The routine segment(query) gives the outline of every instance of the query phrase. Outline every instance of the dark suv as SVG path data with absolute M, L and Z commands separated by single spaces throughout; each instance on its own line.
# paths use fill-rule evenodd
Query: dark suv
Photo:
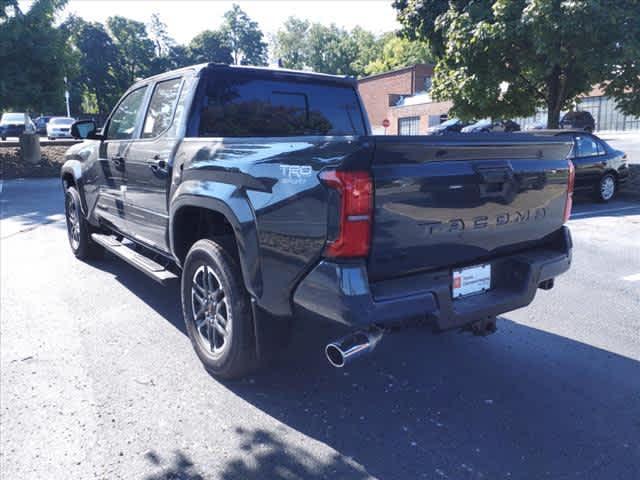
M 595 121 L 592 115 L 586 111 L 575 111 L 566 113 L 560 122 L 560 127 L 564 129 L 570 129 L 583 130 L 590 133 L 594 131 L 595 127 Z

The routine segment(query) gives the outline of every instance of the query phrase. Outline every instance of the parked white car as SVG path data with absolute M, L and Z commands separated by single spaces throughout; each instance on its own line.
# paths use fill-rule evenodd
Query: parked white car
M 72 138 L 71 131 L 70 132 L 71 126 L 75 121 L 75 118 L 65 117 L 53 117 L 48 123 L 46 128 L 47 130 L 47 136 L 49 140 L 54 140 L 58 138 Z

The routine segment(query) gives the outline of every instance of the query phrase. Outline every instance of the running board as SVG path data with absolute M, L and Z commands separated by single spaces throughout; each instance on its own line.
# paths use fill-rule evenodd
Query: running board
M 91 234 L 93 241 L 105 248 L 108 251 L 127 262 L 158 282 L 164 285 L 170 281 L 178 278 L 178 276 L 153 260 L 133 250 L 122 243 L 112 236 L 96 233 Z

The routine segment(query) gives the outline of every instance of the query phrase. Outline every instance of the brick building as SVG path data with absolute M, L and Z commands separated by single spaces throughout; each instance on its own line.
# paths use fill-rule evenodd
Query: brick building
M 429 126 L 440 124 L 442 115 L 446 116 L 452 102 L 432 102 L 428 92 L 431 87 L 431 81 L 433 73 L 433 66 L 426 64 L 418 64 L 411 66 L 363 78 L 358 81 L 359 92 L 367 110 L 372 129 L 375 134 L 425 134 Z M 383 126 L 383 119 L 388 119 L 391 125 L 385 130 Z
M 432 101 L 429 93 L 434 68 L 427 64 L 417 64 L 411 66 L 363 78 L 358 81 L 359 91 L 367 111 L 373 134 L 400 134 L 409 135 L 426 134 L 429 128 L 446 120 L 452 103 L 448 101 L 440 102 Z M 576 109 L 589 111 L 593 116 L 596 123 L 596 130 L 640 130 L 640 118 L 623 114 L 617 110 L 614 100 L 605 96 L 600 89 L 594 88 L 589 94 L 582 97 Z M 546 111 L 540 109 L 534 116 L 515 119 L 523 128 L 527 128 L 538 122 L 546 122 Z M 385 129 L 382 122 L 389 119 L 390 125 Z

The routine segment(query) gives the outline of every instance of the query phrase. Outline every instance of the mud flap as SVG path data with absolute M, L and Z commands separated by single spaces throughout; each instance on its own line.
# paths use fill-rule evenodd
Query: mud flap
M 275 358 L 278 352 L 284 348 L 289 344 L 291 336 L 291 319 L 288 317 L 280 317 L 270 314 L 257 305 L 256 299 L 252 298 L 251 303 L 253 318 L 254 335 L 257 361 L 261 365 L 267 364 Z

